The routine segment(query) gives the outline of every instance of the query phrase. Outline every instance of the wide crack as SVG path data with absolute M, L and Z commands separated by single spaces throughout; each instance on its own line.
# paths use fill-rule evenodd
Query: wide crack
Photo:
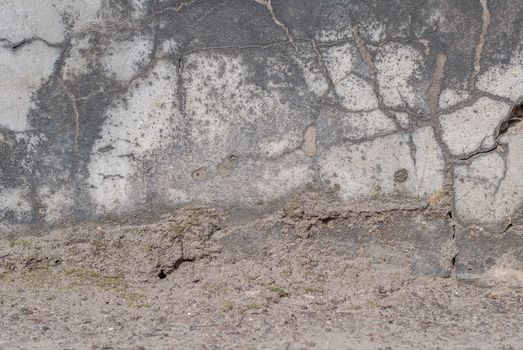
M 522 121 L 523 121 L 523 102 L 519 104 L 514 106 L 509 116 L 501 125 L 499 131 L 499 135 L 502 135 L 506 133 L 510 128 L 514 127 Z

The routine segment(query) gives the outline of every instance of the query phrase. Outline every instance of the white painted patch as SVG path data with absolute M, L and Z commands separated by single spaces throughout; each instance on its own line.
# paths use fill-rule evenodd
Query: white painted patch
M 491 94 L 508 98 L 515 102 L 519 102 L 523 97 L 523 47 L 521 47 L 519 52 L 516 53 L 511 59 L 510 63 L 506 65 L 498 65 L 493 67 L 489 67 L 486 71 L 478 76 L 478 80 L 475 86 L 479 89 L 491 93 Z
M 97 14 L 101 5 L 101 0 L 72 0 L 68 1 L 58 0 L 18 0 L 14 1 L 4 1 L 0 2 L 0 17 L 7 20 L 0 20 L 0 37 L 8 39 L 13 42 L 18 42 L 35 36 L 53 43 L 61 42 L 65 37 L 65 25 L 61 15 L 67 14 L 74 26 L 75 30 L 83 30 L 92 23 L 97 20 Z
M 211 166 L 223 160 L 233 152 L 237 154 L 259 154 L 261 145 L 262 157 L 267 150 L 271 155 L 278 151 L 278 145 L 293 145 L 297 147 L 301 144 L 304 130 L 308 124 L 298 111 L 294 110 L 282 101 L 281 93 L 278 89 L 286 85 L 285 76 L 271 82 L 272 88 L 266 89 L 248 82 L 251 73 L 239 57 L 225 57 L 211 53 L 199 53 L 188 56 L 184 76 L 187 99 L 187 113 L 191 121 L 190 136 L 198 150 L 194 149 L 196 154 L 205 154 L 204 159 Z M 268 64 L 271 69 L 283 71 L 285 67 L 275 60 L 274 65 Z M 303 126 L 299 125 L 300 120 Z
M 495 145 L 495 133 L 497 127 L 510 111 L 510 106 L 504 103 L 486 97 L 482 97 L 476 101 L 473 105 L 465 107 L 453 113 L 442 115 L 440 118 L 440 123 L 443 130 L 442 138 L 449 148 L 451 154 L 457 156 L 463 156 L 479 150 L 491 148 Z
M 170 136 L 180 120 L 176 116 L 177 110 L 175 105 L 176 77 L 175 68 L 172 64 L 160 61 L 149 76 L 138 81 L 126 97 L 127 102 L 121 102 L 115 107 L 109 111 L 100 136 L 93 148 L 89 172 L 90 176 L 88 182 L 93 187 L 90 193 L 99 213 L 124 210 L 133 205 L 133 200 L 142 199 L 144 189 L 138 185 L 142 179 L 137 182 L 133 181 L 134 172 L 144 169 L 137 169 L 136 158 L 141 157 L 160 148 L 170 142 Z
M 394 43 L 382 45 L 376 57 L 375 64 L 378 71 L 377 77 L 380 90 L 385 105 L 392 107 L 401 107 L 407 105 L 412 108 L 419 108 L 423 103 L 422 92 L 419 91 L 412 85 L 411 80 L 418 77 L 420 66 L 424 63 L 422 54 L 413 48 L 404 44 Z
M 312 181 L 314 172 L 310 165 L 311 160 L 301 149 L 305 130 L 312 121 L 304 117 L 301 111 L 287 102 L 288 87 L 286 79 L 288 68 L 275 58 L 262 67 L 268 70 L 273 78 L 268 89 L 250 81 L 254 74 L 243 62 L 242 57 L 226 56 L 212 52 L 197 52 L 188 56 L 183 72 L 184 86 L 186 94 L 187 131 L 186 135 L 190 142 L 190 152 L 181 151 L 178 160 L 184 166 L 174 168 L 162 163 L 162 174 L 166 174 L 160 181 L 175 187 L 186 189 L 190 199 L 205 202 L 239 202 L 251 206 L 260 200 L 273 200 L 301 187 Z M 232 155 L 238 159 L 225 177 L 219 171 L 220 164 Z M 193 178 L 190 173 L 199 168 L 207 170 L 204 178 Z M 307 96 L 308 92 L 305 85 L 302 91 L 294 91 L 297 96 Z M 171 203 L 174 199 L 166 199 Z
M 41 42 L 37 41 L 29 45 L 25 45 L 14 51 L 7 48 L 0 48 L 0 76 L 2 77 L 0 81 L 0 126 L 6 127 L 14 131 L 24 131 L 27 127 L 27 115 L 31 107 L 33 107 L 32 96 L 44 81 L 52 74 L 55 62 L 59 56 L 59 50 L 48 46 Z

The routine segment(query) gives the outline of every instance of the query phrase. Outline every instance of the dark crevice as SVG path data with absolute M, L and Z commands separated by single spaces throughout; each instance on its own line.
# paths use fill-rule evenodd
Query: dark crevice
M 503 135 L 504 134 L 511 128 L 523 121 L 523 103 L 522 103 L 513 107 L 513 108 L 509 116 L 501 125 L 499 131 L 499 135 Z
M 489 153 L 497 149 L 498 145 L 499 145 L 497 141 L 496 141 L 495 145 L 492 147 L 478 151 L 472 153 L 464 157 L 459 158 L 459 160 L 464 161 L 468 160 L 478 155 L 483 154 Z
M 11 49 L 14 51 L 23 46 L 27 41 L 28 40 L 24 39 L 20 41 L 11 45 Z
M 489 153 L 496 150 L 499 145 L 499 137 L 507 133 L 508 130 L 523 121 L 523 102 L 514 106 L 511 112 L 505 120 L 501 124 L 499 127 L 499 130 L 497 134 L 496 141 L 494 146 L 487 149 L 483 149 L 472 153 L 458 159 L 461 161 L 465 161 L 470 159 L 478 155 Z
M 172 266 L 172 267 L 167 270 L 161 269 L 157 275 L 160 279 L 164 279 L 180 267 L 183 263 L 188 262 L 194 262 L 196 258 L 183 258 L 183 257 L 177 259 Z
M 455 224 L 453 220 L 453 214 L 451 210 L 450 209 L 447 213 L 447 219 L 449 220 L 449 224 L 452 231 L 452 239 L 454 240 L 456 237 L 456 231 Z
M 507 232 L 511 227 L 512 229 L 513 223 L 511 222 L 507 224 L 505 228 L 501 231 L 501 234 L 503 234 Z
M 180 267 L 182 263 L 187 262 L 193 262 L 196 260 L 193 258 L 178 258 L 173 265 L 173 269 L 175 270 L 179 268 Z

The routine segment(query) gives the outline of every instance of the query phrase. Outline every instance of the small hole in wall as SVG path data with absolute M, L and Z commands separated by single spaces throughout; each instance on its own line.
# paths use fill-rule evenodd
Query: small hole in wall
M 192 175 L 193 179 L 198 180 L 203 180 L 207 179 L 208 175 L 208 171 L 204 168 L 200 168 L 194 171 L 193 171 Z
M 167 277 L 167 276 L 164 271 L 165 270 L 160 270 L 159 274 L 158 272 L 158 277 L 161 279 L 163 279 Z
M 453 218 L 452 211 L 448 211 L 447 214 L 448 218 L 451 219 Z
M 394 181 L 397 183 L 402 183 L 408 180 L 408 170 L 407 170 L 403 168 L 398 170 L 394 173 Z

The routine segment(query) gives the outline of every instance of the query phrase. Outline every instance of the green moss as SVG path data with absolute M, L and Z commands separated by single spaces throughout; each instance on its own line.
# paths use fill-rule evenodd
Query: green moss
M 267 289 L 278 294 L 279 297 L 287 297 L 291 294 L 290 293 L 282 288 L 281 288 L 277 286 L 271 285 L 267 287 Z
M 105 244 L 102 240 L 94 239 L 95 240 L 91 240 L 90 243 L 91 246 L 93 251 L 98 252 L 104 249 L 105 249 Z
M 31 246 L 31 241 L 30 241 L 26 239 L 15 239 L 9 241 L 9 245 L 11 248 L 16 247 L 18 247 L 27 248 Z
M 299 288 L 302 289 L 304 293 L 309 294 L 324 294 L 324 290 L 323 289 L 310 286 L 307 286 Z
M 347 304 L 347 309 L 351 310 L 355 310 L 355 311 L 363 309 L 362 308 L 362 306 L 357 304 L 349 304 L 348 306 Z
M 191 226 L 187 224 L 183 223 L 175 226 L 174 231 L 176 235 L 176 237 L 183 237 L 183 235 Z
M 222 305 L 221 310 L 224 312 L 228 312 L 233 310 L 234 306 L 232 302 L 228 301 L 227 301 Z
M 74 269 L 70 270 L 65 270 L 64 274 L 74 279 L 77 284 L 86 285 L 92 285 L 104 291 L 113 292 L 126 302 L 129 306 L 142 307 L 148 307 L 148 305 L 142 302 L 144 297 L 142 294 L 132 291 L 131 285 L 121 276 L 109 276 L 103 275 L 97 271 L 86 269 Z
M 253 302 L 248 304 L 243 307 L 243 311 L 255 310 L 259 310 L 263 308 L 265 306 L 257 303 Z

